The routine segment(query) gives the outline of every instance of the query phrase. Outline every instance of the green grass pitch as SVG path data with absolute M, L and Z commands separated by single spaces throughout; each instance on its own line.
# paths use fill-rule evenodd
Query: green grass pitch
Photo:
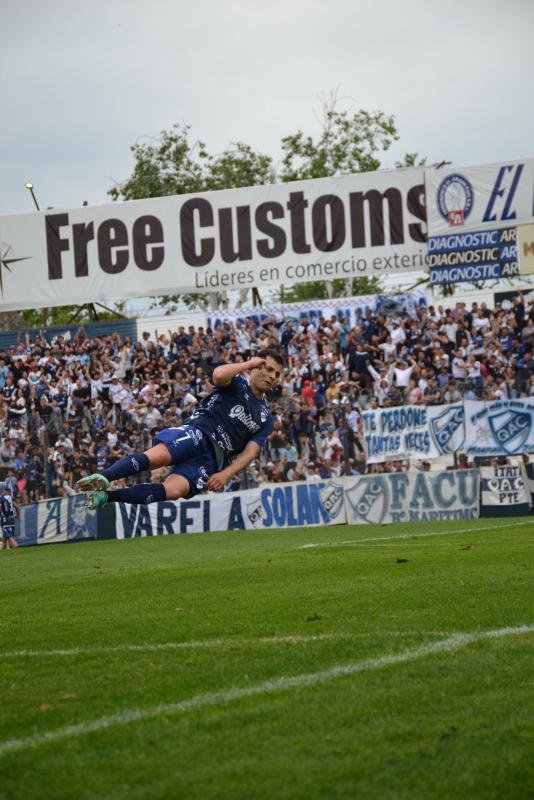
M 534 798 L 534 517 L 387 526 L 344 526 L 272 531 L 229 532 L 38 547 L 0 553 L 1 610 L 0 615 L 0 800 L 117 798 L 262 799 L 304 798 L 425 799 Z

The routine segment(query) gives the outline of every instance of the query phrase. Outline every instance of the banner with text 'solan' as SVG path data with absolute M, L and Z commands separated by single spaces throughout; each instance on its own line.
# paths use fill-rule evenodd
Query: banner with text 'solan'
M 316 525 L 341 524 L 346 522 L 344 495 L 344 486 L 349 479 L 335 479 L 309 483 L 303 482 L 274 485 L 238 492 L 202 495 L 189 500 L 167 501 L 148 505 L 133 505 L 122 503 L 116 505 L 116 523 L 117 539 L 145 536 L 231 530 L 262 529 Z

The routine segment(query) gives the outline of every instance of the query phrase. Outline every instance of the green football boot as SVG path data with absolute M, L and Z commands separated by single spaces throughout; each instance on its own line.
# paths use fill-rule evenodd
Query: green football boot
M 99 508 L 104 506 L 108 501 L 108 497 L 107 492 L 101 490 L 99 491 L 94 491 L 86 493 L 86 507 L 90 510 L 95 510 Z
M 104 490 L 105 491 L 109 486 L 109 480 L 102 475 L 97 473 L 95 473 L 82 478 L 76 482 L 75 486 L 78 491 L 84 492 L 88 492 Z

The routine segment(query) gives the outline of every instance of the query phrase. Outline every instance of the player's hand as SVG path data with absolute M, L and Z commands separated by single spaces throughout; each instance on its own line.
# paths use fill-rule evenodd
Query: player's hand
M 247 361 L 247 370 L 248 370 L 261 367 L 265 364 L 266 360 L 265 358 L 255 357 L 253 357 Z
M 209 490 L 214 491 L 221 491 L 229 480 L 231 476 L 224 469 L 210 476 L 206 485 Z

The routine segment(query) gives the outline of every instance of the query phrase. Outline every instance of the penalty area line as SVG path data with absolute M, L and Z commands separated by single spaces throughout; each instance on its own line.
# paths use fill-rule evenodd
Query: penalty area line
M 434 642 L 429 642 L 403 652 L 346 664 L 337 665 L 325 670 L 265 681 L 256 685 L 197 695 L 183 701 L 172 703 L 164 703 L 148 708 L 128 709 L 118 713 L 24 737 L 0 741 L 0 756 L 107 729 L 140 721 L 172 716 L 203 708 L 290 689 L 311 686 L 337 678 L 408 662 L 434 654 L 449 653 L 477 642 L 533 633 L 534 625 L 523 625 L 492 630 L 456 634 L 451 637 Z
M 410 539 L 416 540 L 424 537 L 443 536 L 467 533 L 476 533 L 486 531 L 500 530 L 529 525 L 534 526 L 534 520 L 513 523 L 505 525 L 496 525 L 476 527 L 442 531 L 426 531 L 419 533 L 404 534 L 393 536 L 387 536 L 371 537 L 354 540 L 343 540 L 335 542 L 328 542 L 308 543 L 297 547 L 294 549 L 310 549 L 326 547 L 331 547 L 366 544 L 371 542 Z

